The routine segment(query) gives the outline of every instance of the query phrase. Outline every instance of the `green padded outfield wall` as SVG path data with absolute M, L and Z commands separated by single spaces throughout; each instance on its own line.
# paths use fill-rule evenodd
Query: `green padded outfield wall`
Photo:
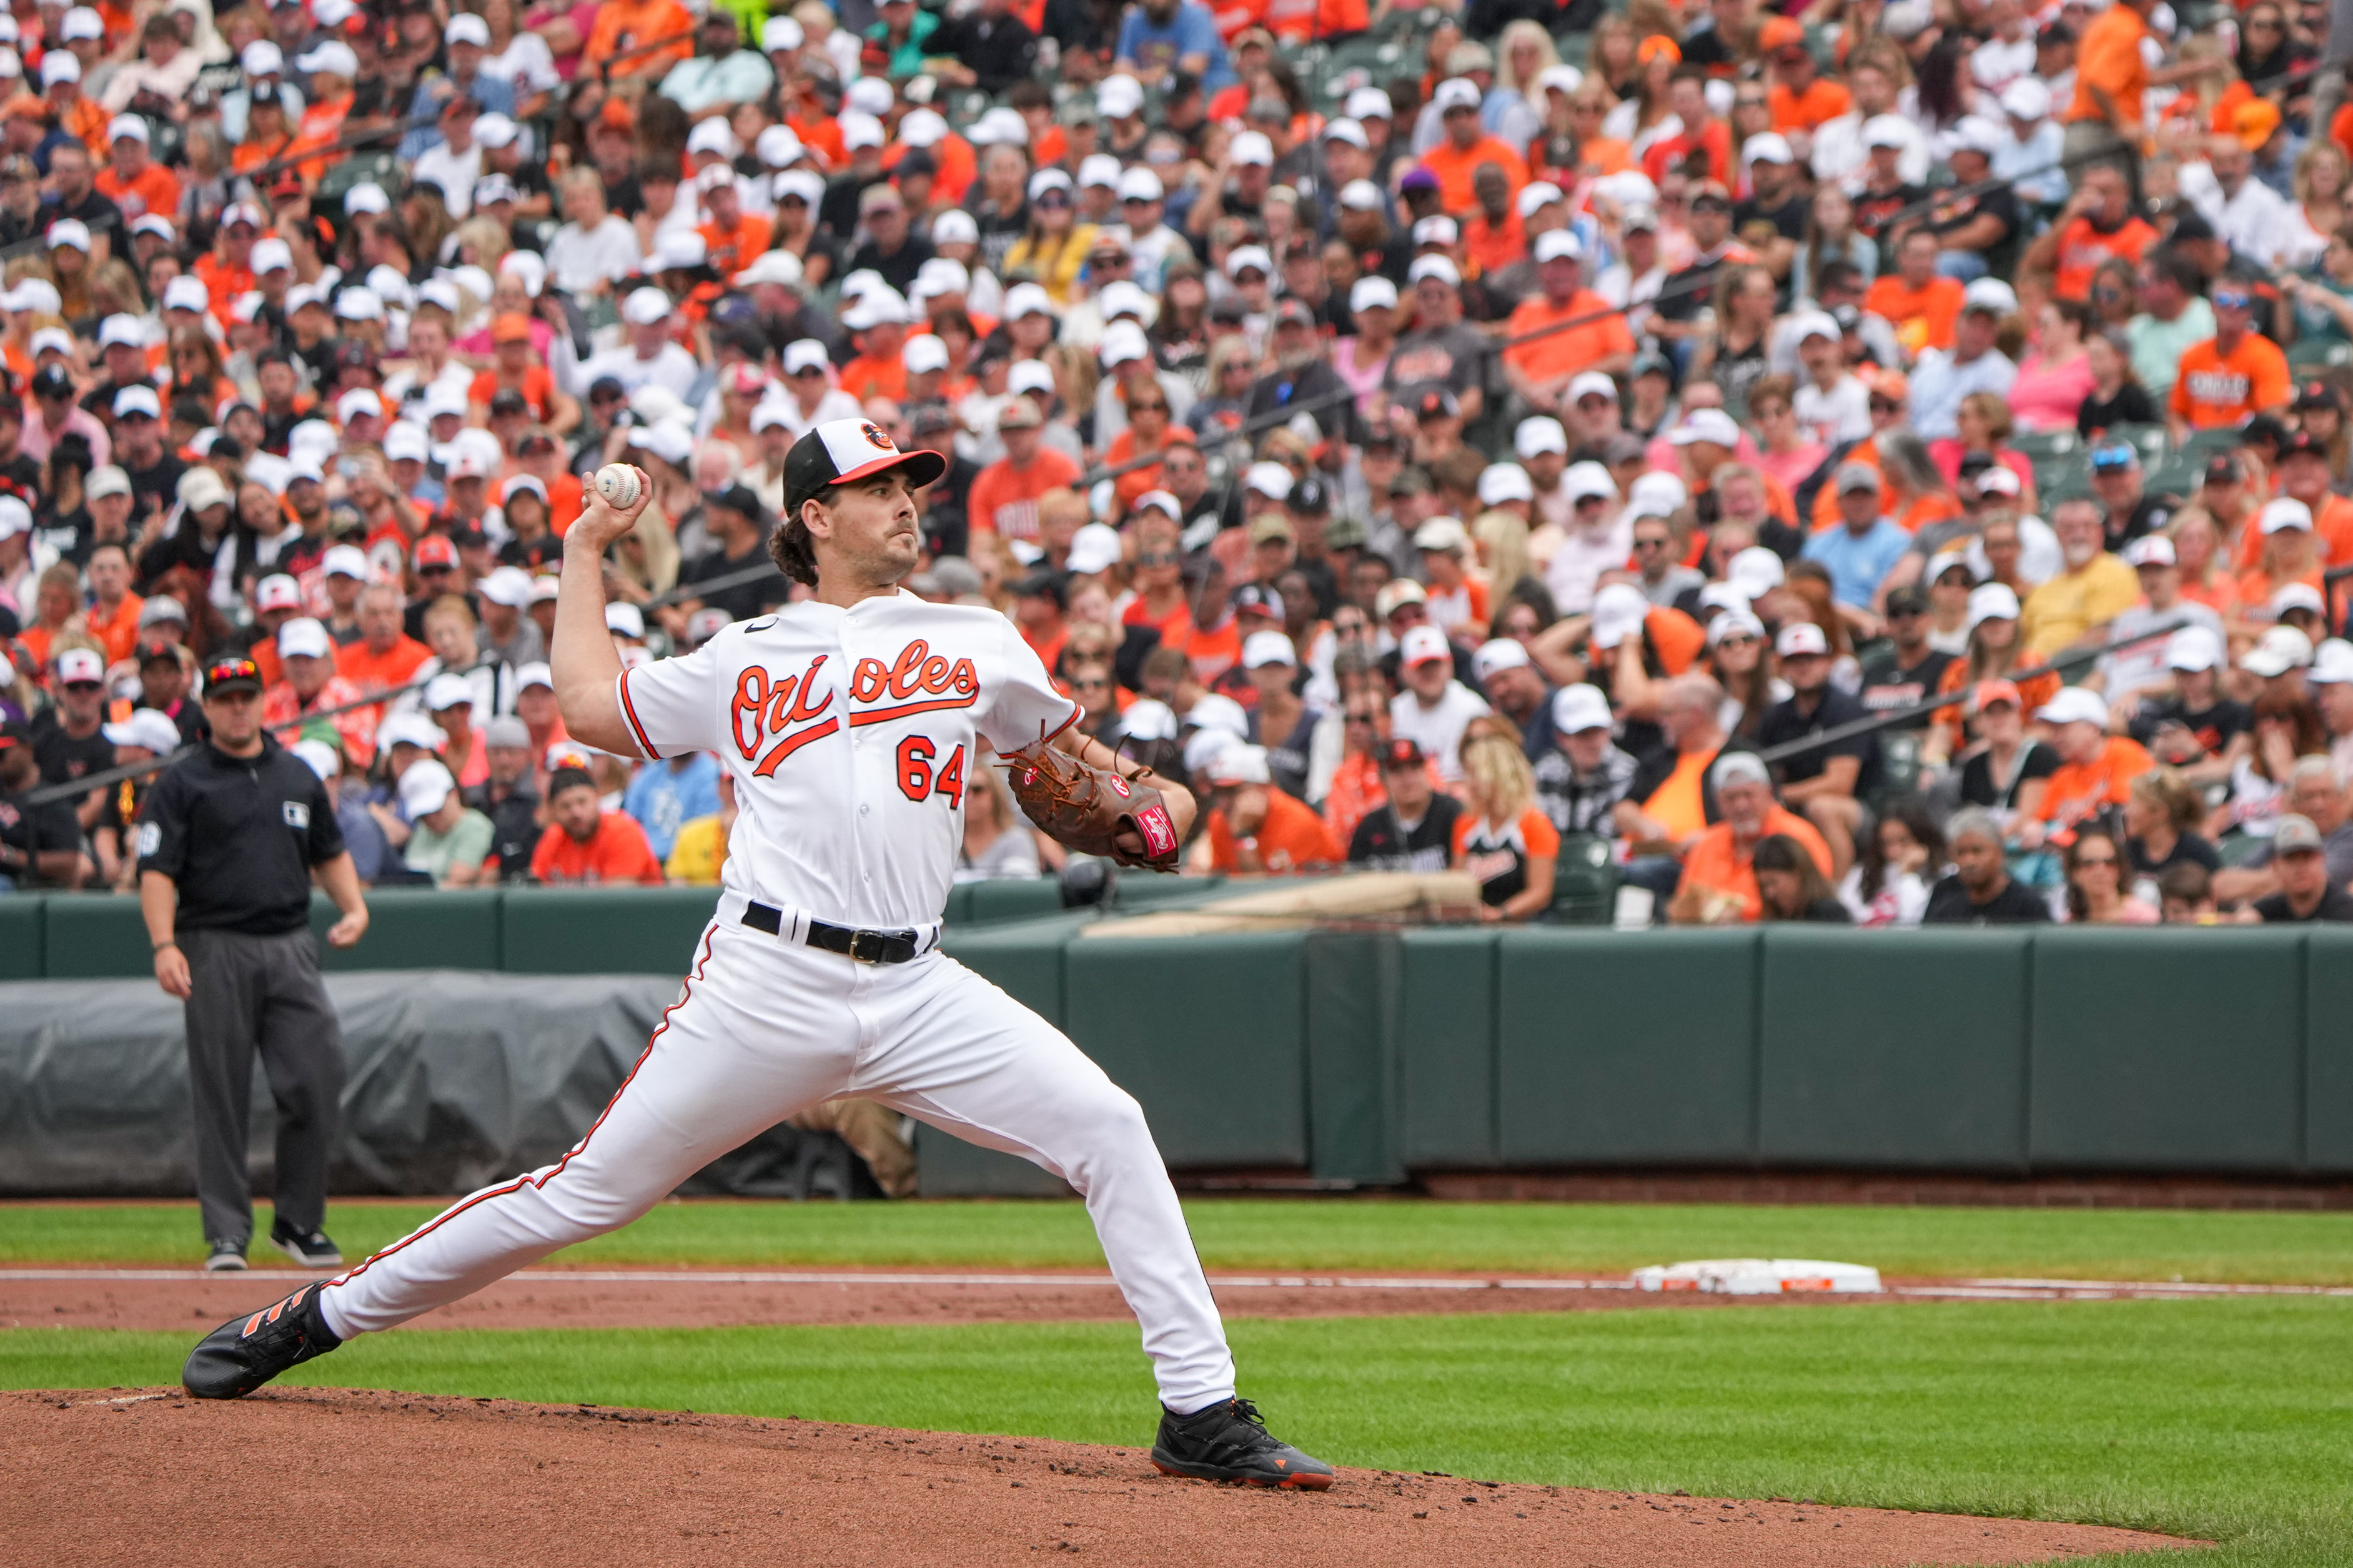
M 1059 912 L 1059 890 L 1043 879 L 956 889 L 946 950 L 1061 1027 L 1142 1103 L 1167 1158 L 1179 1169 L 1286 1172 L 1335 1183 L 1393 1183 L 1417 1171 L 1628 1167 L 1914 1169 L 1994 1173 L 2163 1171 L 2353 1176 L 2353 929 L 1873 931 L 1794 926 L 1709 931 L 1450 928 L 1081 940 L 1094 911 Z M 528 973 L 682 973 L 712 907 L 711 889 L 509 889 L 376 892 L 366 942 L 324 961 L 332 970 L 502 970 Z M 151 965 L 135 900 L 59 895 L 0 898 L 0 980 L 143 977 Z M 933 1191 L 1054 1192 L 1060 1184 L 1020 1162 L 923 1133 L 926 1188 Z M 1130 907 L 1176 907 L 1219 891 L 1209 881 L 1132 879 L 1121 890 Z M 323 932 L 333 910 L 317 899 L 312 925 Z

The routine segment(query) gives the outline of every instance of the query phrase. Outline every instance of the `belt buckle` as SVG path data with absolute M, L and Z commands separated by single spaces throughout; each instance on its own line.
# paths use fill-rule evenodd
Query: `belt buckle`
M 849 955 L 858 963 L 879 963 L 884 961 L 886 934 L 876 931 L 858 930 L 850 933 Z

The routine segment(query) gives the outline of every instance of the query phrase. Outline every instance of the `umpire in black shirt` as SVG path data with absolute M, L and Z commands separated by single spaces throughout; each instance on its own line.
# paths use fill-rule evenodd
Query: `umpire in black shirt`
M 324 992 L 308 921 L 313 876 L 343 913 L 326 939 L 340 949 L 360 941 L 370 918 L 325 785 L 308 765 L 269 737 L 261 725 L 261 675 L 249 658 L 217 658 L 204 670 L 203 706 L 211 738 L 160 776 L 141 812 L 138 839 L 141 898 L 159 985 L 184 1000 L 195 1128 L 198 1191 L 212 1269 L 242 1269 L 253 1224 L 247 1160 L 253 1058 L 259 1050 L 278 1110 L 272 1243 L 304 1267 L 337 1267 L 343 1257 L 322 1230 L 327 1164 L 334 1144 L 344 1070 L 338 1021 Z

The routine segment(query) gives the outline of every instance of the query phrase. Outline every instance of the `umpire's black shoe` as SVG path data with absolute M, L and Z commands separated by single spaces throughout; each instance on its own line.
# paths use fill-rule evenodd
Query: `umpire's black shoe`
M 1151 1459 L 1163 1473 L 1250 1485 L 1308 1489 L 1327 1489 L 1335 1477 L 1331 1466 L 1271 1436 L 1258 1411 L 1249 1401 L 1237 1398 L 1183 1417 L 1165 1409 Z
M 341 1342 L 326 1323 L 319 1304 L 319 1286 L 307 1284 L 283 1300 L 248 1316 L 231 1320 L 207 1335 L 193 1351 L 183 1370 L 183 1384 L 197 1398 L 227 1399 L 248 1394 L 295 1365 L 332 1350 Z
M 211 1240 L 204 1268 L 206 1272 L 242 1271 L 248 1268 L 247 1255 L 248 1244 L 245 1239 L 222 1239 Z
M 341 1267 L 344 1260 L 337 1246 L 322 1231 L 299 1232 L 280 1223 L 272 1225 L 270 1243 L 302 1267 L 322 1268 Z

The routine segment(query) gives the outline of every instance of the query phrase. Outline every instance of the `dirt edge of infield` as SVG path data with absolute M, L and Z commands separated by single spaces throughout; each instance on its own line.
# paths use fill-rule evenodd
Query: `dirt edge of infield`
M 1607 1563 L 1613 1568 L 1725 1568 L 1767 1561 L 1785 1568 L 1893 1568 L 1899 1564 L 2008 1564 L 2207 1544 L 2103 1526 L 1494 1483 L 1442 1475 L 1349 1470 L 1324 1494 L 1226 1489 L 1158 1475 L 1143 1449 L 776 1419 L 438 1397 L 365 1390 L 281 1388 L 227 1404 L 193 1401 L 175 1389 L 0 1393 L 0 1475 L 15 1497 L 9 1555 L 16 1561 L 173 1562 L 176 1568 L 225 1568 L 298 1553 L 311 1563 L 431 1565 L 496 1560 L 522 1568 L 575 1563 L 587 1552 L 630 1561 L 1021 1563 L 1068 1553 L 1123 1563 L 1198 1563 L 1206 1544 L 1234 1564 L 1398 1566 L 1447 1559 L 1508 1563 Z

